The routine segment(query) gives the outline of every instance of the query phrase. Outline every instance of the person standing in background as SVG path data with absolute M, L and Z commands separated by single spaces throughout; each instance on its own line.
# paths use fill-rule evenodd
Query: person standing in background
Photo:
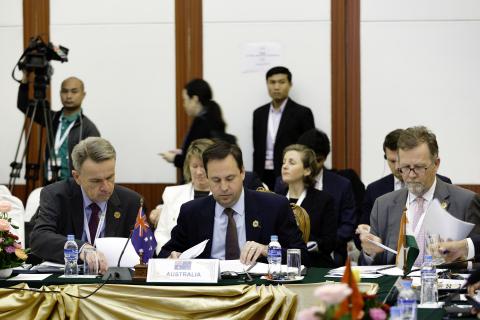
M 310 129 L 315 127 L 313 113 L 309 108 L 298 104 L 289 97 L 289 92 L 292 86 L 292 74 L 286 67 L 278 66 L 270 69 L 266 74 L 266 79 L 268 92 L 273 101 L 256 109 L 253 114 L 253 169 L 259 176 L 262 181 L 272 190 L 273 190 L 276 177 L 281 176 L 281 171 L 283 156 L 283 149 L 289 145 L 296 143 L 298 138 L 305 132 Z

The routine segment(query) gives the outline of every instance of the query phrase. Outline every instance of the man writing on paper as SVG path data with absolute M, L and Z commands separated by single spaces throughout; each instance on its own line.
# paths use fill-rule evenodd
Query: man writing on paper
M 419 266 L 423 262 L 425 243 L 425 233 L 422 225 L 425 212 L 432 199 L 436 198 L 445 206 L 447 211 L 458 219 L 476 224 L 475 228 L 472 233 L 478 234 L 480 218 L 480 203 L 478 195 L 470 191 L 446 183 L 435 177 L 440 164 L 440 159 L 438 155 L 438 146 L 435 135 L 424 126 L 407 128 L 401 134 L 398 141 L 398 169 L 401 174 L 407 188 L 388 193 L 380 197 L 376 200 L 370 216 L 371 231 L 360 230 L 360 238 L 362 246 L 362 254 L 361 259 L 363 263 L 372 264 L 393 264 L 395 260 L 395 255 L 376 245 L 371 241 L 382 243 L 391 248 L 396 248 L 399 234 L 400 220 L 405 207 L 407 211 L 407 229 L 412 230 L 420 251 L 415 265 Z
M 306 253 L 306 248 L 287 199 L 281 196 L 270 193 L 251 191 L 243 188 L 243 181 L 245 174 L 241 150 L 237 146 L 222 142 L 218 142 L 205 150 L 203 154 L 204 167 L 206 171 L 212 195 L 206 197 L 193 200 L 182 205 L 177 222 L 171 233 L 171 238 L 162 248 L 159 254 L 160 257 L 178 258 L 182 252 L 203 241 L 210 238 L 205 249 L 199 258 L 238 259 L 245 264 L 250 264 L 267 256 L 267 248 L 271 235 L 277 235 L 284 251 L 289 248 L 298 248 L 302 250 L 302 258 L 303 264 L 308 265 Z M 284 261 L 287 255 L 283 252 Z
M 82 141 L 73 148 L 72 157 L 74 169 L 72 173 L 74 178 L 54 183 L 41 190 L 40 203 L 30 241 L 32 253 L 45 260 L 57 262 L 64 262 L 63 248 L 68 234 L 74 234 L 79 250 L 79 259 L 84 260 L 84 249 L 93 246 L 97 237 L 128 237 L 130 232 L 133 228 L 141 200 L 140 195 L 133 191 L 115 184 L 115 171 L 116 153 L 114 148 L 107 140 L 97 137 L 91 137 Z M 104 254 L 98 251 L 99 259 L 99 269 L 102 274 L 108 267 Z

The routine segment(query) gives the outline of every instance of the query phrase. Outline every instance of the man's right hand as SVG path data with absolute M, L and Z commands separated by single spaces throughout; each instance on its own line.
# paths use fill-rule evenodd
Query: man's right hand
M 371 241 L 382 243 L 382 240 L 378 237 L 368 232 L 361 232 L 360 235 L 360 239 L 362 248 L 365 253 L 370 256 L 381 253 L 385 250 L 384 249 L 372 243 Z
M 101 274 L 103 274 L 107 271 L 108 267 L 107 259 L 103 253 L 97 250 L 96 251 L 99 270 L 97 271 Z M 89 244 L 85 244 L 85 245 L 79 255 L 79 258 L 84 261 L 85 259 L 85 249 L 88 248 L 95 248 Z M 94 259 L 96 258 L 92 255 L 88 255 L 86 258 L 89 265 L 93 265 L 95 263 Z
M 181 254 L 180 252 L 172 251 L 169 256 L 168 258 L 171 259 L 177 259 L 179 258 Z

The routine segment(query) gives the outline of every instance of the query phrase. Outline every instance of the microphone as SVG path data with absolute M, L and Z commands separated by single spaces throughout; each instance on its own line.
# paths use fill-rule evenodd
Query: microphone
M 106 272 L 102 278 L 103 280 L 107 280 L 109 279 L 114 280 L 118 280 L 131 281 L 132 279 L 132 275 L 129 268 L 127 267 L 120 267 L 120 263 L 124 253 L 128 244 L 131 239 L 134 230 L 130 230 L 130 233 L 121 252 L 117 262 L 117 266 L 115 267 L 109 267 Z

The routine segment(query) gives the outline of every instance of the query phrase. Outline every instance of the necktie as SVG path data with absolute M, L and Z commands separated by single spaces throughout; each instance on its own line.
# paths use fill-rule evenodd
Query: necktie
M 227 260 L 238 259 L 240 255 L 240 251 L 238 243 L 238 238 L 236 225 L 235 221 L 233 217 L 234 210 L 230 208 L 226 208 L 224 211 L 228 218 L 227 231 L 226 231 L 225 254 L 225 259 Z
M 92 246 L 95 242 L 95 238 L 99 222 L 99 219 L 100 207 L 94 202 L 89 205 L 89 207 L 91 210 L 91 214 L 88 225 L 89 225 L 89 230 L 91 242 Z
M 417 244 L 419 248 L 419 254 L 414 264 L 415 266 L 419 266 L 423 263 L 425 243 L 425 237 L 423 225 L 422 225 L 416 237 Z M 413 232 L 415 232 L 417 226 L 424 212 L 424 198 L 422 197 L 417 197 L 416 200 L 416 205 L 414 213 L 413 226 Z

